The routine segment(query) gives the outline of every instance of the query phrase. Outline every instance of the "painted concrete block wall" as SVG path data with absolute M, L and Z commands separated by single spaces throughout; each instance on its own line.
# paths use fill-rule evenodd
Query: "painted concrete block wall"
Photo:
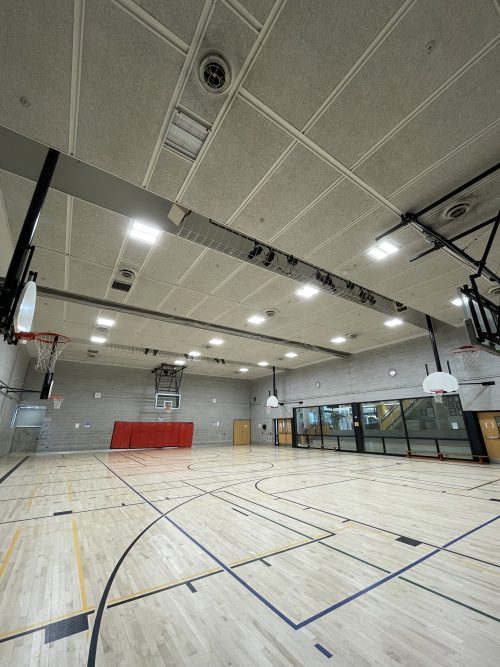
M 417 339 L 360 353 L 346 359 L 335 359 L 299 369 L 276 374 L 279 400 L 295 401 L 302 400 L 305 405 L 314 405 L 424 396 L 422 384 L 426 374 L 425 367 L 426 362 L 430 372 L 436 371 L 428 334 Z M 452 372 L 459 380 L 494 380 L 497 384 L 489 388 L 478 385 L 461 386 L 459 392 L 464 409 L 477 411 L 500 410 L 500 357 L 486 352 L 481 352 L 478 372 L 470 374 L 464 371 L 463 366 L 457 363 L 449 350 L 467 343 L 463 329 L 442 325 L 435 329 L 443 370 L 447 372 L 446 360 L 450 361 Z M 265 405 L 272 382 L 271 373 L 269 377 L 253 382 L 251 388 L 252 441 L 257 443 L 270 442 L 271 418 L 292 417 L 294 404 L 290 404 L 273 410 L 271 416 L 266 413 Z M 392 368 L 396 370 L 396 376 L 392 378 L 387 372 Z M 264 423 L 268 424 L 265 431 L 258 426 Z M 314 386 L 318 380 L 321 387 Z
M 29 356 L 23 345 L 8 345 L 0 340 L 0 379 L 4 383 L 12 387 L 23 387 L 26 374 L 29 362 Z M 8 453 L 10 449 L 13 431 L 10 427 L 12 421 L 13 415 L 18 403 L 17 395 L 13 394 L 5 395 L 0 393 L 0 455 Z
M 231 444 L 233 418 L 249 419 L 249 381 L 204 376 L 185 373 L 181 385 L 181 408 L 169 414 L 154 409 L 154 376 L 149 370 L 94 364 L 84 364 L 61 361 L 57 363 L 53 393 L 65 396 L 61 410 L 54 410 L 50 401 L 46 413 L 46 422 L 41 430 L 37 447 L 37 451 L 65 451 L 109 448 L 115 421 L 177 421 L 194 421 L 194 444 Z M 31 365 L 24 386 L 39 385 L 40 376 Z M 48 403 L 24 397 L 23 404 L 44 404 Z M 101 393 L 101 398 L 93 398 L 96 392 Z

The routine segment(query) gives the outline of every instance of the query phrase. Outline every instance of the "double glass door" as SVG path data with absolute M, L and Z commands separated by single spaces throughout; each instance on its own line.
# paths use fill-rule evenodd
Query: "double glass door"
M 300 408 L 295 411 L 295 424 L 298 446 L 306 447 L 330 449 L 344 451 L 357 451 L 357 445 L 352 404 L 335 404 L 304 408 Z

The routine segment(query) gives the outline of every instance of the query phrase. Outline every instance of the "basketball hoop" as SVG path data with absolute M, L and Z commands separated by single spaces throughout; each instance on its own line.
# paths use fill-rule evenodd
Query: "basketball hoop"
M 166 404 L 164 408 L 168 415 L 169 414 L 171 413 L 173 408 L 172 409 L 172 404 L 168 403 L 169 404 Z
M 465 345 L 451 350 L 451 351 L 458 362 L 462 362 L 463 364 L 464 370 L 471 372 L 477 370 L 479 363 L 480 349 L 474 346 L 470 345 Z
M 57 360 L 64 348 L 71 339 L 65 335 L 48 332 L 19 332 L 15 334 L 19 340 L 31 341 L 35 342 L 38 355 L 38 359 L 36 364 L 35 369 L 45 373 L 53 371 Z
M 444 394 L 447 393 L 457 391 L 459 386 L 456 378 L 452 374 L 440 372 L 435 372 L 426 377 L 423 382 L 423 391 L 432 395 L 436 403 L 442 403 Z
M 64 398 L 63 396 L 50 396 L 49 395 L 48 400 L 53 400 L 54 405 L 54 409 L 60 409 Z

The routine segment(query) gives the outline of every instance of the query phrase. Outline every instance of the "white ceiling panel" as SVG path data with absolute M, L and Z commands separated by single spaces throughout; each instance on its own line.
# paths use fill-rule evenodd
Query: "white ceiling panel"
M 222 38 L 224 42 L 223 54 L 230 67 L 230 75 L 233 80 L 237 77 L 257 36 L 255 32 L 228 6 L 222 2 L 217 2 L 204 33 L 199 50 L 203 54 L 219 53 Z M 226 93 L 217 94 L 204 88 L 201 83 L 199 67 L 195 65 L 191 70 L 180 101 L 181 105 L 193 112 L 210 123 L 214 121 L 226 98 Z
M 310 2 L 286 2 L 273 31 L 273 39 L 267 40 L 245 82 L 245 87 L 300 130 L 348 71 L 402 3 L 397 0 L 337 0 L 334 12 L 330 0 L 315 0 L 313 12 Z
M 137 4 L 148 12 L 153 17 L 168 28 L 180 38 L 189 43 L 193 36 L 200 15 L 204 4 L 204 0 L 176 0 L 170 0 L 166 2 L 163 0 L 135 0 Z
M 306 256 L 309 252 L 334 235 L 349 227 L 356 219 L 378 204 L 375 199 L 350 180 L 344 179 L 333 187 L 331 191 L 308 210 L 292 225 L 272 240 L 274 244 L 301 257 Z M 387 210 L 384 214 L 389 227 L 393 223 L 394 217 Z M 349 230 L 345 234 L 349 236 Z
M 192 165 L 192 162 L 168 149 L 163 148 L 157 162 L 151 178 L 149 182 L 148 189 L 163 197 L 171 200 L 175 200 L 178 191 L 185 179 Z
M 237 99 L 234 103 L 216 135 L 209 149 L 201 160 L 200 166 L 180 201 L 194 210 L 202 212 L 221 222 L 226 221 L 242 201 L 258 183 L 291 141 L 288 135 L 241 99 Z
M 339 172 L 302 145 L 298 145 L 290 153 L 233 221 L 232 226 L 263 241 L 268 241 L 277 234 L 294 218 L 327 188 L 341 176 Z
M 87 0 L 85 4 L 85 23 L 83 35 L 83 51 L 77 143 L 77 156 L 87 161 L 135 183 L 141 183 L 143 179 L 166 114 L 169 101 L 172 95 L 182 66 L 183 56 L 112 2 L 100 0 Z
M 414 4 L 361 70 L 342 90 L 333 103 L 307 134 L 347 166 L 351 166 L 411 112 L 421 102 L 432 93 L 494 37 L 498 30 L 498 18 L 493 4 L 489 0 L 455 3 L 449 6 L 450 11 L 443 11 L 443 4 L 432 0 L 422 0 Z
M 434 100 L 413 119 L 405 125 L 356 170 L 357 175 L 374 187 L 382 194 L 389 195 L 428 168 L 451 151 L 498 119 L 498 108 L 500 101 L 500 88 L 491 82 L 496 79 L 500 66 L 500 46 L 496 45 Z
M 128 219 L 85 202 L 73 199 L 73 212 L 71 230 L 71 239 L 70 252 L 72 256 L 112 267 L 115 263 L 122 244 L 126 236 L 129 223 Z
M 134 286 L 130 292 L 127 301 L 131 305 L 140 307 L 146 309 L 157 309 L 162 302 L 171 290 L 170 286 L 163 283 L 152 280 L 145 277 L 141 277 L 134 282 Z
M 159 238 L 153 253 L 144 270 L 144 275 L 150 278 L 174 284 L 186 273 L 196 259 L 197 260 L 205 250 L 198 245 L 171 234 L 166 233 L 162 233 Z
M 214 250 L 208 250 L 201 260 L 195 264 L 181 282 L 181 286 L 185 288 L 199 291 L 208 294 L 213 290 L 229 275 L 241 265 L 241 261 L 237 259 L 226 256 Z
M 273 276 L 261 268 L 251 266 L 246 264 L 242 264 L 241 268 L 237 273 L 214 290 L 214 294 L 219 297 L 231 300 L 231 301 L 240 302 L 244 300 L 246 296 L 259 288 L 266 283 L 273 279 Z
M 202 301 L 205 299 L 205 295 L 196 291 L 191 290 L 179 287 L 176 287 L 168 296 L 162 305 L 160 309 L 161 312 L 183 316 L 185 316 Z
M 251 12 L 251 13 L 256 19 L 262 23 L 264 23 L 270 12 L 274 4 L 274 0 L 240 0 L 242 5 Z
M 30 0 L 18 0 L 14 3 L 0 2 L 0 61 L 2 65 L 0 69 L 0 123 L 14 130 L 57 148 L 67 151 L 69 138 L 69 120 L 72 50 L 73 3 L 66 0 L 55 0 L 34 2 Z
M 41 248 L 37 248 L 33 256 L 30 269 L 38 273 L 37 282 L 44 286 L 60 289 L 64 288 L 65 274 L 65 263 L 64 254 L 45 250 Z
M 81 260 L 69 258 L 69 282 L 68 287 L 69 291 L 92 296 L 96 296 L 100 298 L 104 298 L 108 284 L 111 278 L 112 270 L 108 267 Z
M 205 321 L 217 322 L 219 317 L 223 315 L 234 306 L 234 303 L 217 297 L 209 297 L 191 311 L 189 316 L 192 318 Z

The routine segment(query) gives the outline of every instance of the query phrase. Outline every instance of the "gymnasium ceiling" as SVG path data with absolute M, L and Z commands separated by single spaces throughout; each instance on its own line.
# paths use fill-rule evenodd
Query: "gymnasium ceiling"
M 102 169 L 452 325 L 460 327 L 463 313 L 449 302 L 471 272 L 440 250 L 411 265 L 407 259 L 430 247 L 415 231 L 407 230 L 390 238 L 401 250 L 380 263 L 365 255 L 377 235 L 396 224 L 401 213 L 421 208 L 497 162 L 500 143 L 500 6 L 497 0 L 405 0 L 275 0 L 74 0 L 20 0 L 0 5 L 0 124 Z M 277 313 L 254 330 L 278 337 L 357 352 L 422 335 L 422 330 L 408 323 L 390 330 L 382 314 L 321 292 L 307 301 L 296 295 L 298 283 L 165 232 L 152 247 L 128 237 L 131 220 L 51 189 L 38 225 L 33 269 L 39 272 L 38 284 L 244 329 L 253 329 L 246 317 L 273 309 Z M 204 355 L 235 361 L 238 365 L 192 362 L 188 371 L 240 377 L 238 366 L 249 366 L 248 379 L 270 372 L 253 365 L 261 359 L 282 368 L 300 367 L 330 357 L 301 349 L 293 360 L 282 357 L 287 348 L 228 335 L 220 348 L 205 349 L 212 332 L 119 314 L 107 340 L 112 344 L 185 353 L 197 348 Z M 41 298 L 33 328 L 63 332 L 74 338 L 63 358 L 87 362 L 98 309 Z M 34 183 L 0 171 L 0 230 L 2 271 L 28 206 Z M 496 214 L 500 203 L 499 175 L 465 193 L 471 209 L 460 221 L 449 222 L 440 210 L 423 219 L 448 237 Z M 199 156 L 192 162 L 162 145 L 173 114 L 179 106 L 211 128 Z M 222 95 L 207 92 L 198 81 L 199 59 L 210 50 L 223 53 L 231 68 L 231 86 Z M 154 367 L 157 359 L 101 347 L 93 362 Z M 138 277 L 128 295 L 111 290 L 111 281 L 121 267 L 133 268 Z M 462 241 L 474 257 L 480 255 L 486 235 L 479 233 Z M 340 347 L 329 342 L 333 336 L 356 334 Z M 500 262 L 500 246 L 495 244 L 490 263 L 494 271 Z

